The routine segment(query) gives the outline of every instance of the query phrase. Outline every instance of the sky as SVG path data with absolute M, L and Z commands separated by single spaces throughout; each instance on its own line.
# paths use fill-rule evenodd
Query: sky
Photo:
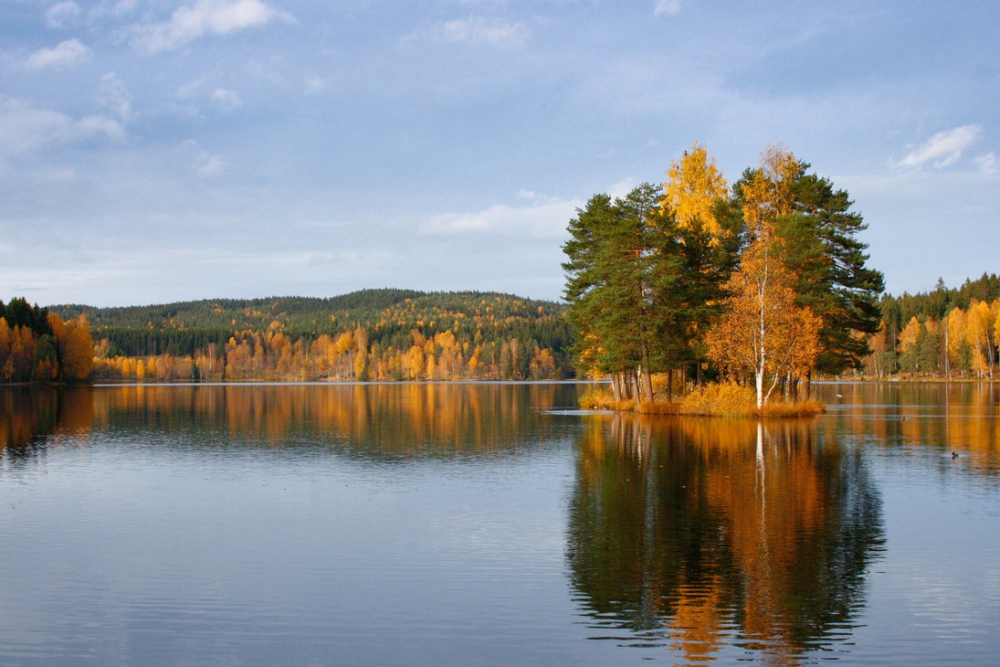
M 336 295 L 373 287 L 499 291 L 535 298 L 560 299 L 567 223 L 594 193 L 622 196 L 641 182 L 663 182 L 667 168 L 697 141 L 705 145 L 730 183 L 779 141 L 852 198 L 869 227 L 861 236 L 890 293 L 929 291 L 940 276 L 949 287 L 1000 268 L 1000 3 L 976 2 L 614 0 L 0 0 L 0 300 L 20 295 L 40 304 L 139 305 L 198 299 Z

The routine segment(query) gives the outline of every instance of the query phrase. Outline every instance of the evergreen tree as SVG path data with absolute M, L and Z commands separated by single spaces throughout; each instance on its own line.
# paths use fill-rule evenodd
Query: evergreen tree
M 884 279 L 879 271 L 867 267 L 866 245 L 856 236 L 867 228 L 861 215 L 850 210 L 853 203 L 846 191 L 834 189 L 830 180 L 806 172 L 809 165 L 779 148 L 773 149 L 784 168 L 777 170 L 781 180 L 771 187 L 776 204 L 770 207 L 775 235 L 783 245 L 784 262 L 796 277 L 796 304 L 810 308 L 822 321 L 820 332 L 820 352 L 816 361 L 817 371 L 838 375 L 848 368 L 859 367 L 864 357 L 869 354 L 868 336 L 876 332 L 882 317 L 878 299 L 884 289 Z M 747 170 L 734 188 L 736 206 L 730 207 L 731 215 L 741 211 L 749 227 L 754 222 L 746 219 L 749 188 L 763 168 Z

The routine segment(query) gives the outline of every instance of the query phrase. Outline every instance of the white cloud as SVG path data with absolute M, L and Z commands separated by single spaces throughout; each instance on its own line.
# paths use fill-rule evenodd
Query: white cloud
M 105 116 L 96 115 L 92 115 L 77 121 L 74 128 L 76 140 L 87 138 L 97 135 L 103 134 L 108 138 L 114 140 L 119 140 L 125 136 L 125 130 L 119 122 Z
M 220 109 L 225 112 L 232 112 L 242 107 L 243 103 L 242 99 L 238 93 L 232 90 L 221 88 L 217 88 L 211 95 L 212 102 Z
M 79 5 L 71 0 L 58 3 L 49 8 L 45 13 L 46 25 L 49 29 L 61 29 L 69 26 L 76 22 L 81 12 Z
M 131 96 L 124 81 L 119 78 L 113 71 L 103 76 L 99 92 L 97 97 L 97 101 L 124 122 L 130 122 L 133 118 Z
M 524 42 L 529 37 L 529 30 L 524 23 L 512 23 L 500 18 L 471 17 L 469 18 L 437 23 L 414 31 L 403 41 L 418 40 L 425 40 L 438 43 L 481 44 L 493 46 L 515 46 Z
M 478 213 L 449 213 L 435 216 L 429 221 L 419 226 L 418 231 L 423 234 L 451 235 L 455 234 L 478 233 L 503 236 L 558 237 L 564 235 L 568 221 L 576 215 L 576 210 L 583 202 L 544 198 L 532 192 L 522 190 L 518 196 L 536 202 L 529 206 L 515 207 L 500 204 L 494 205 Z
M 207 34 L 223 35 L 266 24 L 277 17 L 291 18 L 258 0 L 196 0 L 194 3 L 178 8 L 167 21 L 134 27 L 133 47 L 144 53 L 153 54 L 163 51 L 177 49 Z
M 197 153 L 196 154 L 193 170 L 196 175 L 205 178 L 213 178 L 221 175 L 227 166 L 225 160 L 222 155 L 211 153 L 203 149 L 196 140 L 190 139 L 184 142 L 183 146 L 195 149 Z
M 935 134 L 926 142 L 913 150 L 898 162 L 889 161 L 895 166 L 909 168 L 919 168 L 931 161 L 936 168 L 942 168 L 952 165 L 960 159 L 964 150 L 968 148 L 979 136 L 981 130 L 979 126 L 970 124 Z
M 613 184 L 608 188 L 607 193 L 612 199 L 624 199 L 633 190 L 638 186 L 638 181 L 626 178 Z
M 974 161 L 980 172 L 989 175 L 996 175 L 1000 172 L 1000 168 L 998 168 L 997 157 L 992 151 L 976 158 Z
M 134 8 L 137 3 L 137 0 L 119 0 L 115 5 L 114 9 L 115 13 L 120 14 L 128 13 Z
M 668 15 L 672 16 L 677 14 L 681 11 L 682 0 L 656 0 L 654 10 L 654 15 Z
M 43 48 L 30 55 L 25 62 L 25 67 L 30 70 L 42 69 L 52 67 L 61 67 L 74 65 L 87 58 L 91 52 L 90 48 L 85 45 L 77 38 L 61 41 L 54 48 Z
M 202 156 L 200 156 L 195 168 L 195 173 L 202 177 L 211 178 L 220 175 L 224 170 L 226 166 L 225 160 L 221 155 L 204 153 Z
M 113 141 L 122 138 L 126 132 L 119 122 L 107 117 L 95 115 L 78 120 L 60 112 L 34 107 L 20 100 L 8 99 L 0 101 L 0 155 L 9 157 L 32 152 L 54 144 L 66 144 L 103 136 Z
M 314 73 L 310 73 L 305 78 L 305 90 L 307 94 L 314 94 L 322 92 L 326 89 L 326 81 L 322 78 Z
M 208 76 L 203 76 L 182 85 L 176 90 L 176 97 L 180 99 L 189 99 L 199 96 L 208 84 Z

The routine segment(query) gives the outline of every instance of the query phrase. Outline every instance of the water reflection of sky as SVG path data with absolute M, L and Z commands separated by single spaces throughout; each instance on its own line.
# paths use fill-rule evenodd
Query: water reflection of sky
M 125 387 L 59 392 L 0 393 L 0 509 L 5 537 L 0 543 L 0 663 L 136 664 L 302 662 L 354 664 L 630 664 L 640 660 L 668 664 L 732 663 L 811 664 L 832 658 L 843 664 L 989 664 L 1000 643 L 1000 493 L 997 480 L 996 398 L 988 389 L 820 384 L 820 398 L 851 400 L 811 422 L 776 422 L 758 430 L 756 422 L 694 419 L 632 420 L 572 412 L 576 388 L 565 386 L 388 385 L 377 387 Z

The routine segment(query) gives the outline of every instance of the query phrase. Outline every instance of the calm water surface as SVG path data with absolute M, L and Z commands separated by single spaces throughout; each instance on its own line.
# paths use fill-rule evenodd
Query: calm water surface
M 772 423 L 676 418 L 650 421 L 575 411 L 580 386 L 567 384 L 395 385 L 358 386 L 138 386 L 0 392 L 0 665 L 417 665 L 820 664 L 997 664 L 1000 642 L 1000 389 L 973 385 L 824 385 L 817 388 L 830 411 L 813 421 Z

